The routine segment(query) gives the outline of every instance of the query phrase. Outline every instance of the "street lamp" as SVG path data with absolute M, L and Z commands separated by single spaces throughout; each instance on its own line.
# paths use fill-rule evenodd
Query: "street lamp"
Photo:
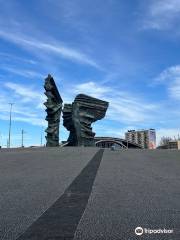
M 42 126 L 41 131 L 40 144 L 41 147 L 43 144 L 43 128 Z
M 1 148 L 3 144 L 2 141 L 2 136 L 0 132 L 0 148 Z
M 24 135 L 26 132 L 22 129 L 21 133 L 22 135 L 22 146 L 21 146 L 23 149 L 24 145 Z
M 11 145 L 11 127 L 12 113 L 12 107 L 14 103 L 9 103 L 10 107 L 10 112 L 9 125 L 9 134 L 8 145 L 9 149 Z

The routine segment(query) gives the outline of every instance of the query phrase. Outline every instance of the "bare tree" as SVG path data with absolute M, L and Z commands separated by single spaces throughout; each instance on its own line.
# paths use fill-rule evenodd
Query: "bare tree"
M 173 140 L 171 137 L 165 137 L 163 136 L 160 141 L 160 146 L 163 146 L 168 144 L 169 142 Z

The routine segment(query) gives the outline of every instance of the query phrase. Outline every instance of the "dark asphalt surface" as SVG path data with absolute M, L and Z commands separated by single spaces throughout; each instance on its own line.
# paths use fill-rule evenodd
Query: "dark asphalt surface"
M 82 214 L 75 232 L 74 240 L 99 240 L 103 239 L 122 240 L 147 239 L 159 240 L 163 239 L 180 240 L 180 151 L 172 150 L 129 150 L 115 151 L 105 150 L 98 171 L 94 173 L 94 183 L 91 187 L 91 191 L 85 210 Z M 2 151 L 0 153 L 0 239 L 14 240 L 22 233 L 26 231 L 29 226 L 33 226 L 44 214 L 51 210 L 57 200 L 61 198 L 71 184 L 75 183 L 78 175 L 80 176 L 93 158 L 98 149 L 96 148 L 62 148 L 60 149 L 42 149 Z M 136 236 L 134 232 L 135 228 L 139 226 L 143 228 L 152 229 L 173 229 L 173 234 L 144 234 L 140 236 Z M 77 200 L 77 211 L 81 204 L 81 201 Z M 56 221 L 57 228 L 59 228 L 61 221 Z M 59 239 L 52 236 L 47 240 Z M 86 182 L 80 178 L 84 187 Z
M 63 239 L 73 240 L 75 231 L 85 209 L 91 192 L 93 183 L 97 173 L 103 154 L 103 150 L 101 149 L 96 153 L 92 159 L 87 165 L 75 179 L 60 198 L 39 218 L 17 239 L 20 240 L 29 240 L 48 239 L 52 239 L 65 240 Z
M 52 148 L 44 149 L 38 148 L 40 149 L 27 149 L 19 150 L 21 149 L 6 151 L 0 151 L 0 239 L 7 240 L 15 239 L 23 232 L 47 209 L 62 195 L 65 190 L 91 159 L 98 149 L 92 148 L 62 148 L 56 149 Z
M 105 150 L 101 163 L 88 204 L 79 224 L 74 240 L 99 240 L 103 239 L 122 240 L 147 239 L 159 240 L 164 239 L 180 240 L 180 151 L 156 150 L 157 151 L 147 150 L 135 150 L 113 151 Z M 143 228 L 157 229 L 161 228 L 174 229 L 174 234 L 144 234 L 140 236 L 136 236 L 134 232 L 135 228 L 139 226 Z

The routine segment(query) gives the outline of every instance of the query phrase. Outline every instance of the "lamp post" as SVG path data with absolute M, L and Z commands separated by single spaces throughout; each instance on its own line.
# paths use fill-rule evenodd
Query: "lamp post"
M 41 148 L 43 145 L 43 128 L 42 126 L 41 130 L 40 143 Z
M 10 149 L 11 145 L 11 129 L 12 115 L 12 107 L 14 103 L 9 103 L 10 107 L 10 111 L 9 124 L 9 133 L 8 146 Z
M 1 148 L 3 144 L 2 143 L 2 136 L 0 132 L 0 148 Z
M 40 141 L 41 141 L 40 145 L 42 146 L 42 131 L 41 133 L 41 137 Z
M 23 149 L 24 145 L 24 135 L 26 132 L 22 129 L 21 133 L 22 135 L 22 142 L 21 146 Z

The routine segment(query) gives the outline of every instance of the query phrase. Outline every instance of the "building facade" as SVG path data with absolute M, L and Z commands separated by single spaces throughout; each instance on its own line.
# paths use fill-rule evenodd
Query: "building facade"
M 173 140 L 175 141 L 171 140 L 173 141 L 169 141 L 167 144 L 159 146 L 158 149 L 176 149 L 180 150 L 180 140 Z
M 176 140 L 172 141 L 169 141 L 168 145 L 168 149 L 180 149 L 180 140 Z
M 142 148 L 147 149 L 155 149 L 156 147 L 156 133 L 155 129 L 150 129 L 146 130 L 128 130 L 125 134 L 125 139 L 130 142 L 140 145 Z

